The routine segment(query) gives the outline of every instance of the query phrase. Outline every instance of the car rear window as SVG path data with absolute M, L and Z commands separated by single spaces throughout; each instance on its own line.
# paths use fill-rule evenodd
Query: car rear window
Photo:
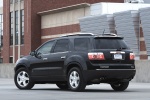
M 123 39 L 94 39 L 95 41 L 95 49 L 128 49 L 128 47 Z

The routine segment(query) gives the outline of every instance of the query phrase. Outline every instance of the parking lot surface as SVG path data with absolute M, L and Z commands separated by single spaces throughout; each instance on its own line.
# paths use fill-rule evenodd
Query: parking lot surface
M 73 92 L 64 90 L 60 90 L 56 85 L 52 84 L 42 84 L 35 85 L 33 89 L 29 90 L 18 90 L 14 84 L 13 79 L 0 79 L 0 100 L 150 100 L 150 83 L 130 83 L 130 84 L 127 90 L 123 92 L 119 92 L 113 91 L 109 84 L 104 84 L 87 86 L 85 91 L 83 92 Z

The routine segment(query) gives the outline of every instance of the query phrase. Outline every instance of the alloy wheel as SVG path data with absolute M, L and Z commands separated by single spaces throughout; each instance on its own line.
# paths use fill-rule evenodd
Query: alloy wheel
M 72 71 L 69 77 L 69 82 L 72 88 L 77 88 L 78 87 L 80 82 L 80 78 L 78 72 L 77 71 L 73 71 L 73 73 Z
M 18 73 L 17 78 L 17 82 L 20 87 L 26 87 L 29 83 L 29 76 L 27 72 L 23 71 L 22 71 Z

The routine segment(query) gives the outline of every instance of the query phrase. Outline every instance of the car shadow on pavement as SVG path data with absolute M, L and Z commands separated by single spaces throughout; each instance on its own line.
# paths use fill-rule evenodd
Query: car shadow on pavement
M 122 91 L 116 91 L 109 89 L 111 90 L 98 89 L 87 89 L 83 92 L 135 92 L 133 91 L 128 91 L 130 90 Z
M 106 89 L 108 90 L 100 89 L 86 89 L 83 91 L 80 92 L 108 92 L 106 93 L 111 92 L 136 92 L 134 91 L 128 91 L 130 90 L 122 91 L 116 91 L 109 89 L 111 90 Z M 35 90 L 39 90 L 42 91 L 40 90 L 45 91 L 58 91 L 61 92 L 59 91 L 69 92 L 73 92 L 75 91 L 67 90 L 63 90 L 55 88 L 52 89 L 48 88 L 49 89 L 41 88 L 39 89 L 37 88 L 31 90 L 37 91 Z

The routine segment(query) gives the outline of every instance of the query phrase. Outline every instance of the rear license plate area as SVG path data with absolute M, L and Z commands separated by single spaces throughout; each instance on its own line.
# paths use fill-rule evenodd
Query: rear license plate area
M 115 53 L 113 57 L 115 61 L 116 60 L 122 60 L 123 58 L 122 54 L 118 53 Z

